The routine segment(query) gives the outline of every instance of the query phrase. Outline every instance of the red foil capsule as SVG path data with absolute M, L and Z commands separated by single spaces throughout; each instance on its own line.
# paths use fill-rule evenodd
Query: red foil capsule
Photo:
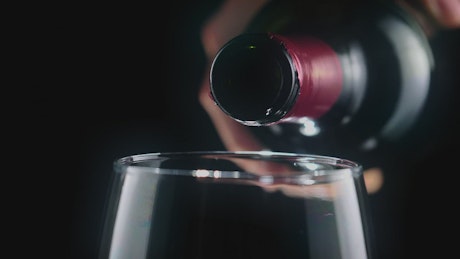
M 275 34 L 270 34 L 271 38 L 283 46 L 291 58 L 295 68 L 299 87 L 298 95 L 291 110 L 279 121 L 294 121 L 306 117 L 314 119 L 318 118 L 327 112 L 339 98 L 342 88 L 342 79 L 343 75 L 339 59 L 335 51 L 325 43 L 315 38 L 303 36 L 297 37 L 293 36 L 287 37 Z

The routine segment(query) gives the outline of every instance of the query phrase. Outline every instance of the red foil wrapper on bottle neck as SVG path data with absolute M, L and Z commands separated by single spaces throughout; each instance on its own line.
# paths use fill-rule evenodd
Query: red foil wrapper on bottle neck
M 338 99 L 342 89 L 342 79 L 343 75 L 340 61 L 335 51 L 328 45 L 320 40 L 312 37 L 300 36 L 299 37 L 291 36 L 287 37 L 275 34 L 270 34 L 271 38 L 283 45 L 287 52 L 290 56 L 295 67 L 298 80 L 299 88 L 297 99 L 294 105 L 291 109 L 281 121 L 288 121 L 297 120 L 303 117 L 318 118 L 327 112 L 334 104 Z

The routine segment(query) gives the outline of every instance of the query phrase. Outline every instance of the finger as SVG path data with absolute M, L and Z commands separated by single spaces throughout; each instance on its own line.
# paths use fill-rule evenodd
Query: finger
M 223 2 L 219 9 L 207 21 L 201 32 L 201 38 L 207 58 L 213 58 L 219 49 L 228 41 L 232 38 L 243 32 L 256 13 L 269 1 L 267 0 L 228 0 Z
M 378 168 L 369 168 L 364 171 L 364 179 L 366 188 L 368 193 L 372 194 L 377 192 L 382 188 L 384 180 L 383 173 L 382 169 Z
M 427 11 L 434 19 L 437 24 L 443 27 L 448 28 L 460 28 L 460 0 L 421 0 L 423 5 Z
M 304 198 L 312 197 L 316 198 L 329 199 L 336 197 L 337 193 L 337 186 L 341 186 L 334 183 L 329 184 L 301 185 L 279 184 L 274 184 L 270 185 L 264 184 L 258 184 L 262 187 L 267 191 L 270 192 L 280 191 L 286 195 L 291 197 Z M 372 194 L 376 193 L 380 190 L 383 185 L 383 171 L 379 168 L 371 168 L 364 171 L 364 179 L 366 190 L 368 194 Z

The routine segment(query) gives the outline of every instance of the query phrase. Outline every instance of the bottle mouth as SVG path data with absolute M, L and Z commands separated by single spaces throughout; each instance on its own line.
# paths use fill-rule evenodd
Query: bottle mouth
M 259 34 L 243 34 L 236 37 L 223 46 L 216 56 L 212 64 L 210 78 L 211 94 L 217 105 L 229 116 L 245 125 L 256 126 L 272 124 L 282 119 L 293 105 L 298 92 L 299 85 L 296 76 L 296 70 L 291 58 L 281 43 L 271 38 L 269 34 L 261 33 Z

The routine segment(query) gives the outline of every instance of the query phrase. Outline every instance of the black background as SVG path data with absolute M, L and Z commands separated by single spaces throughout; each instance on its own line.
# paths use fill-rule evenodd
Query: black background
M 167 2 L 157 6 L 120 3 L 77 4 L 61 6 L 58 12 L 52 11 L 29 23 L 24 34 L 22 54 L 18 61 L 26 72 L 19 73 L 12 93 L 4 96 L 5 102 L 14 97 L 14 105 L 5 105 L 8 132 L 5 142 L 17 161 L 12 163 L 12 171 L 6 172 L 17 177 L 9 194 L 11 207 L 6 214 L 19 221 L 8 239 L 19 245 L 13 250 L 17 259 L 26 254 L 43 255 L 47 258 L 96 258 L 113 160 L 120 157 L 140 153 L 164 151 L 219 150 L 223 147 L 209 119 L 198 103 L 197 92 L 205 71 L 205 56 L 200 44 L 200 27 L 220 2 L 219 0 Z M 398 258 L 405 255 L 424 255 L 429 252 L 436 252 L 439 256 L 451 253 L 456 233 L 458 196 L 455 178 L 460 171 L 457 165 L 458 156 L 459 88 L 458 31 L 440 33 L 432 42 L 437 62 L 435 82 L 438 89 L 433 95 L 432 109 L 428 109 L 426 125 L 428 132 L 418 150 L 420 154 L 407 161 L 402 157 L 389 157 L 389 163 L 402 170 L 388 174 L 383 191 L 371 197 L 371 210 L 375 217 L 375 232 L 381 258 Z

